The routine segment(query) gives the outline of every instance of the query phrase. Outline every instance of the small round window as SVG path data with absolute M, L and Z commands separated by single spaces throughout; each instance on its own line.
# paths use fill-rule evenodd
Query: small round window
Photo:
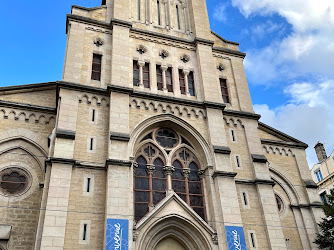
M 17 168 L 9 168 L 0 172 L 0 192 L 5 195 L 17 195 L 21 194 L 27 190 L 28 186 L 28 176 L 26 172 L 21 169 Z
M 279 197 L 276 193 L 275 196 L 278 210 L 280 214 L 282 213 L 284 209 L 284 205 L 283 201 L 280 196 Z
M 169 129 L 159 129 L 156 134 L 156 140 L 162 147 L 167 148 L 173 148 L 178 144 L 179 140 L 179 139 L 176 133 L 173 131 Z

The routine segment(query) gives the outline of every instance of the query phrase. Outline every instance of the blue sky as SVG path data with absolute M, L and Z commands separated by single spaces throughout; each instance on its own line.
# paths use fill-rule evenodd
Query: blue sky
M 262 115 L 262 121 L 309 144 L 307 152 L 310 167 L 317 162 L 313 147 L 317 141 L 323 141 L 329 154 L 334 148 L 334 117 L 331 113 L 334 105 L 334 1 L 330 0 L 317 1 L 313 0 L 207 0 L 208 11 L 212 30 L 229 40 L 239 42 L 241 51 L 246 52 L 245 67 L 255 111 Z M 4 86 L 52 81 L 61 79 L 64 59 L 66 40 L 65 28 L 66 14 L 70 13 L 72 4 L 88 7 L 93 7 L 100 4 L 101 0 L 58 0 L 57 2 L 36 0 L 32 1 L 16 0 L 18 1 L 1 1 L 0 6 L 0 20 L 2 32 L 0 39 L 1 56 L 0 67 L 0 86 Z

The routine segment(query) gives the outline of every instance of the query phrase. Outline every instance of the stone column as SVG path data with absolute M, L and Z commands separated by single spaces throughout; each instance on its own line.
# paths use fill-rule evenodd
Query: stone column
M 167 180 L 167 194 L 172 191 L 173 191 L 172 184 L 172 174 L 174 173 L 175 169 L 173 166 L 165 166 L 163 169 L 165 176 L 166 174 Z
M 167 66 L 163 65 L 161 65 L 161 68 L 160 66 L 162 73 L 163 89 L 164 92 L 168 92 L 166 78 L 166 72 L 168 68 Z
M 139 78 L 140 82 L 139 83 L 139 87 L 144 88 L 143 79 L 143 69 L 145 65 L 145 62 L 141 61 L 137 61 L 139 62 L 137 63 L 139 67 L 139 72 L 140 70 L 139 74 Z
M 186 92 L 186 96 L 190 96 L 189 90 L 188 77 L 188 76 L 190 72 L 189 70 L 184 69 L 183 71 L 185 84 Z
M 311 250 L 310 242 L 309 239 L 305 226 L 302 214 L 299 207 L 292 207 L 292 212 L 293 212 L 297 227 L 301 241 L 303 249 L 304 250 Z

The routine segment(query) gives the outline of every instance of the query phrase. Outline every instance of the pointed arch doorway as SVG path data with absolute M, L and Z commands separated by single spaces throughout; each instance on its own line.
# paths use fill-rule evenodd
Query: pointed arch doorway
M 169 237 L 164 239 L 163 239 L 158 243 L 154 249 L 155 250 L 189 250 L 185 246 L 175 239 L 171 237 Z

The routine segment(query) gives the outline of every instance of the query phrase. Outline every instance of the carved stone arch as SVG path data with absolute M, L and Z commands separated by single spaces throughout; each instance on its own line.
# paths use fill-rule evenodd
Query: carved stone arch
M 102 105 L 105 105 L 107 108 L 109 105 L 107 99 L 104 97 L 102 97 L 100 101 L 101 106 Z
M 199 114 L 201 114 L 203 119 L 206 119 L 206 115 L 204 111 L 203 110 L 199 110 L 198 113 Z
M 82 103 L 80 102 L 86 101 L 87 104 L 90 104 L 90 100 L 88 95 L 86 94 L 83 95 L 83 96 L 79 98 L 79 102 Z
M 50 116 L 48 121 L 47 122 L 49 125 L 51 122 L 55 122 L 55 117 L 54 116 Z
M 172 106 L 168 104 L 166 106 L 166 112 L 169 113 L 174 114 L 174 111 Z
M 293 178 L 287 175 L 289 174 L 285 172 L 285 175 L 282 174 L 281 171 L 278 170 L 279 166 L 273 163 L 270 163 L 271 166 L 273 166 L 273 167 L 269 167 L 271 177 L 275 182 L 277 184 L 283 189 L 289 198 L 290 202 L 290 204 L 294 205 L 298 205 L 301 199 L 300 200 L 300 196 L 290 180 Z
M 282 148 L 282 153 L 284 153 L 284 156 L 288 156 L 288 154 L 285 148 Z
M 148 110 L 148 108 L 146 102 L 147 101 L 142 100 L 140 103 L 140 108 L 142 108 L 146 110 Z
M 162 104 L 160 102 L 157 107 L 158 112 L 165 112 L 166 110 Z
M 267 146 L 263 145 L 263 152 L 269 154 L 269 150 L 268 150 Z
M 45 115 L 40 115 L 38 119 L 38 122 L 44 124 L 46 123 L 46 119 Z
M 140 123 L 134 128 L 130 134 L 129 148 L 128 148 L 130 156 L 133 156 L 135 146 L 138 142 L 140 136 L 146 133 L 154 128 L 161 127 L 168 127 L 177 131 L 183 135 L 187 140 L 191 141 L 192 145 L 194 146 L 196 151 L 199 155 L 199 159 L 201 166 L 205 166 L 212 165 L 211 153 L 211 149 L 208 142 L 205 139 L 194 127 L 187 122 L 180 118 L 174 115 L 170 114 L 161 114 L 148 118 Z
M 94 95 L 91 99 L 91 103 L 97 105 L 97 106 L 101 104 L 100 103 L 97 96 Z M 96 102 L 93 102 L 94 101 Z
M 16 112 L 13 110 L 11 110 L 8 114 L 8 118 L 11 119 L 15 119 L 16 117 Z
M 237 119 L 237 121 L 242 129 L 243 127 L 244 129 L 244 126 L 241 120 L 239 119 Z
M 137 156 L 138 150 L 139 150 L 145 145 L 150 143 L 151 144 L 158 148 L 161 152 L 164 158 L 165 163 L 167 164 L 168 160 L 168 156 L 167 152 L 160 147 L 161 146 L 157 144 L 154 140 L 150 139 L 148 140 L 146 140 L 141 142 L 137 145 L 136 145 L 134 153 L 134 158 L 138 157 Z
M 48 154 L 48 149 L 47 138 L 43 138 L 35 133 L 29 130 L 25 129 L 13 129 L 1 132 L 0 133 L 0 145 L 1 145 L 6 142 L 13 140 L 20 139 L 28 142 L 40 150 L 43 155 L 47 156 Z
M 3 109 L 1 109 L 0 112 L 0 118 L 4 118 L 6 115 L 6 111 Z
M 150 250 L 155 249 L 156 246 L 160 241 L 169 237 L 174 237 L 188 250 L 203 250 L 201 249 L 211 250 L 212 248 L 207 236 L 203 233 L 201 229 L 192 221 L 178 214 L 172 213 L 169 215 L 161 218 L 157 220 L 145 230 L 140 240 L 138 249 L 146 250 Z
M 0 156 L 11 151 L 16 149 L 20 149 L 25 152 L 35 160 L 39 167 L 43 177 L 44 179 L 44 161 L 46 158 L 46 156 L 44 156 L 43 160 L 39 159 L 43 156 L 41 155 L 37 155 L 35 154 L 31 151 L 25 147 L 21 146 L 12 146 L 14 147 L 9 147 L 1 151 L 0 152 Z M 20 157 L 20 155 L 17 156 Z
M 191 152 L 195 157 L 198 162 L 195 163 L 200 163 L 199 157 L 200 157 L 194 149 L 188 145 L 182 144 L 179 145 L 172 150 L 169 155 L 170 156 L 169 158 L 170 162 L 168 164 L 172 165 L 173 163 L 172 161 L 176 152 L 181 149 L 184 148 L 185 148 Z M 205 166 L 200 165 L 199 167 L 198 165 L 199 171 L 202 166 L 202 168 L 205 167 L 203 168 L 207 167 Z
M 24 121 L 25 121 L 27 117 L 27 114 L 24 112 L 20 112 L 17 117 L 19 119 L 17 120 Z
M 148 109 L 152 111 L 156 111 L 155 103 L 152 101 L 151 101 L 148 106 Z
M 223 118 L 227 126 L 231 125 L 230 124 L 227 118 L 224 116 Z

